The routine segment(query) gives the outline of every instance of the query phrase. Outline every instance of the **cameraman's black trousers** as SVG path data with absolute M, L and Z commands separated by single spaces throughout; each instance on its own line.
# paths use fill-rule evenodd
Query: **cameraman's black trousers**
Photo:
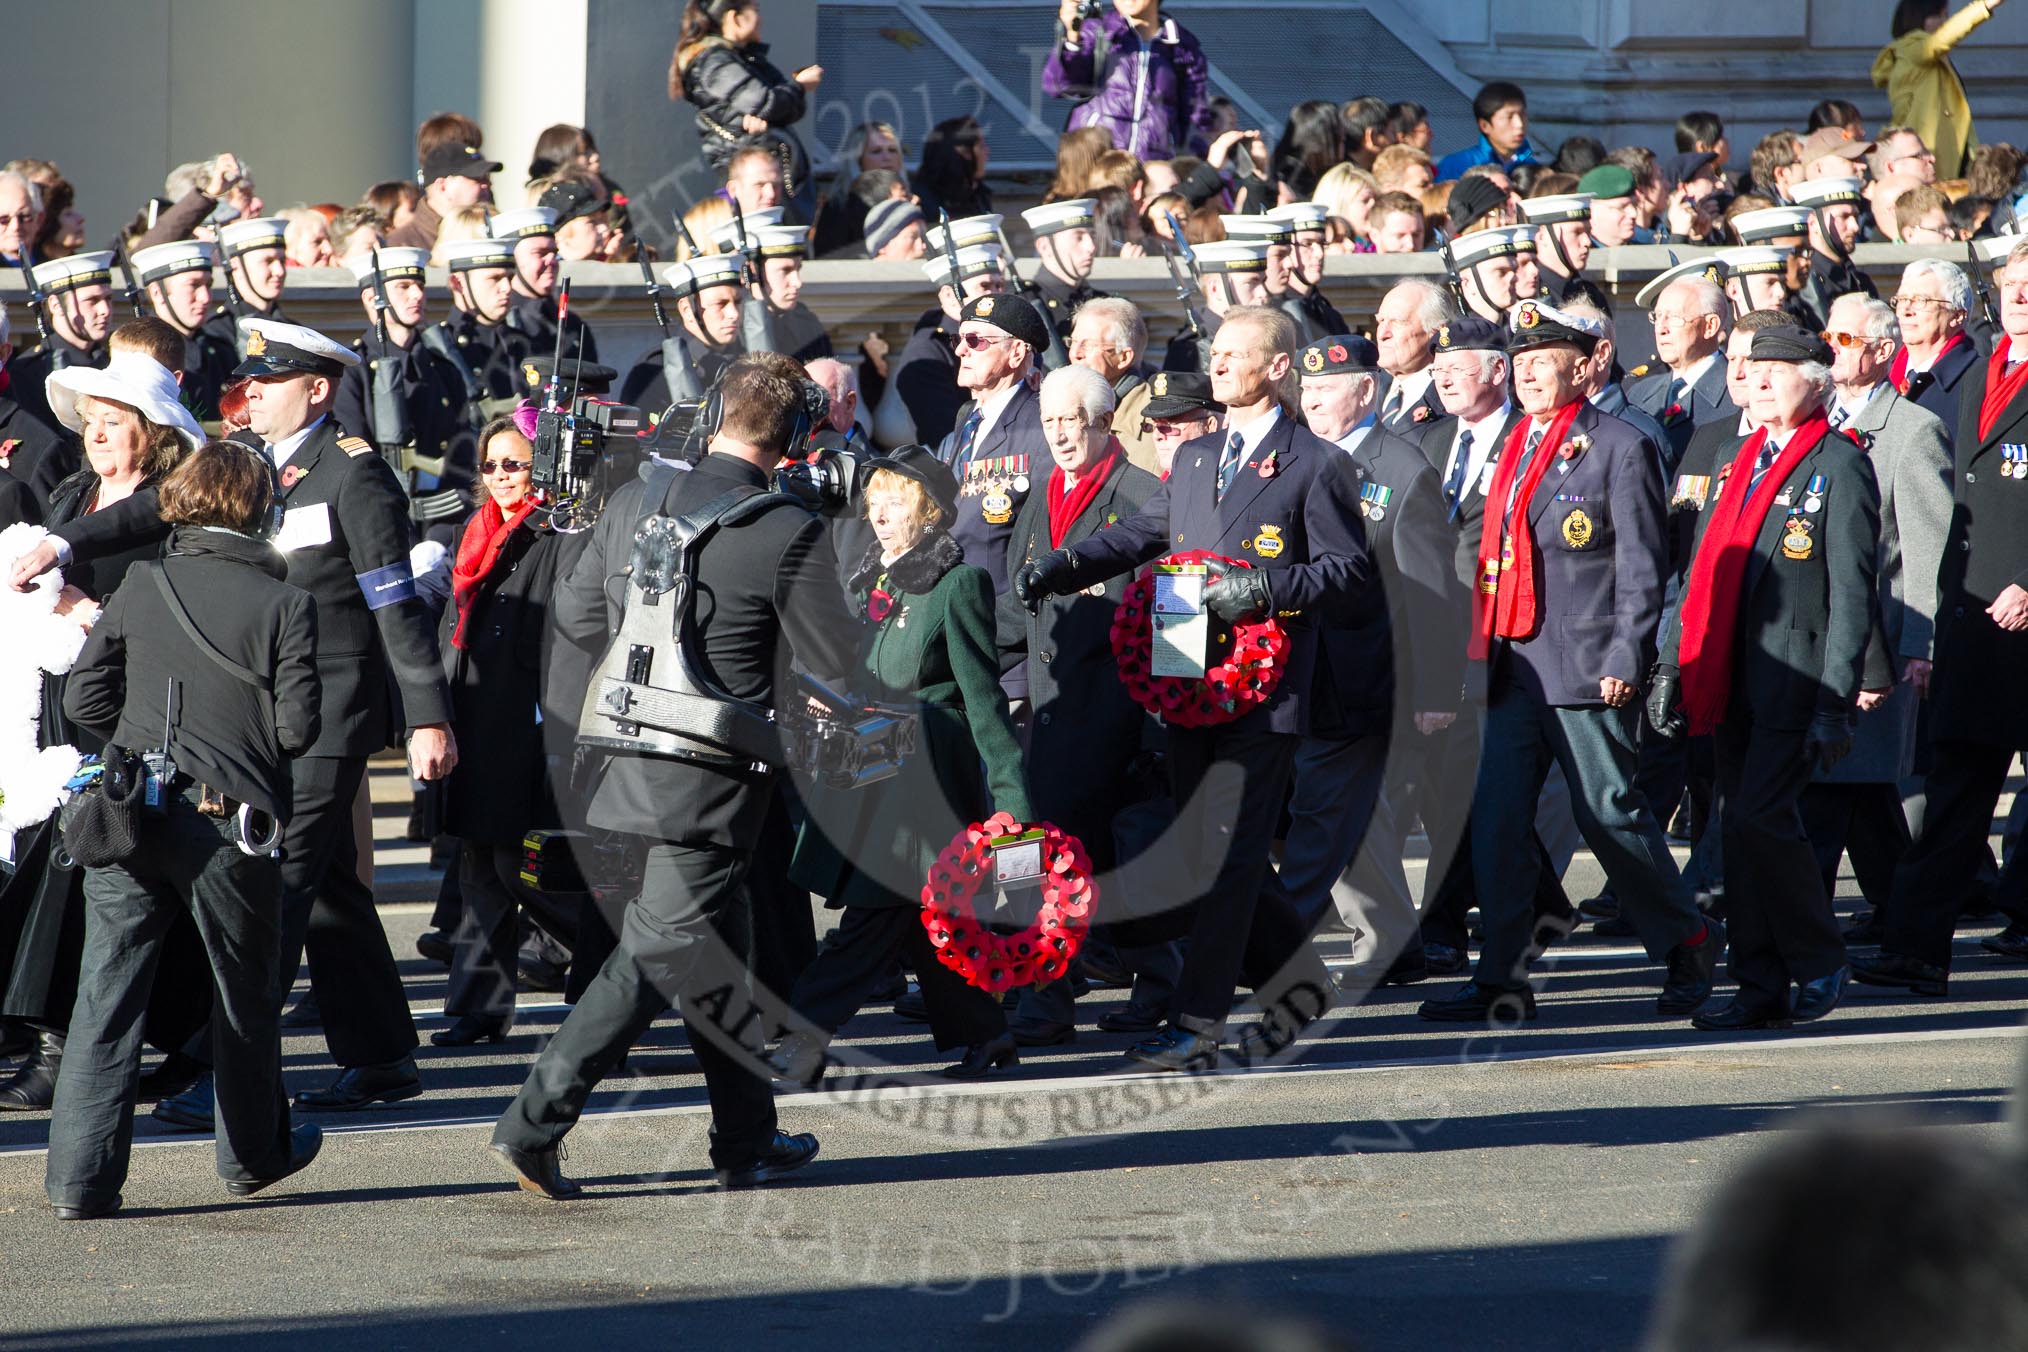
M 531 1152 L 551 1149 L 575 1126 L 592 1091 L 662 1012 L 677 1004 L 702 1070 L 712 1111 L 711 1160 L 717 1169 L 737 1169 L 752 1164 L 775 1136 L 776 1111 L 770 1082 L 725 1045 L 729 1036 L 757 1043 L 762 1030 L 747 1020 L 746 961 L 749 921 L 745 882 L 751 856 L 727 847 L 656 843 L 647 850 L 640 894 L 624 911 L 618 944 L 541 1054 L 524 1085 L 495 1127 L 493 1141 Z

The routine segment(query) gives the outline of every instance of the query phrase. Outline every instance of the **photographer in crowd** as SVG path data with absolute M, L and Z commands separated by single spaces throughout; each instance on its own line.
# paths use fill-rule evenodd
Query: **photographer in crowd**
M 1179 154 L 1205 154 L 1212 134 L 1208 62 L 1196 37 L 1161 11 L 1161 0 L 1112 0 L 1110 7 L 1092 0 L 1063 0 L 1059 13 L 1059 40 L 1043 69 L 1042 88 L 1049 97 L 1081 100 L 1069 116 L 1069 128 L 1100 127 L 1108 133 L 1113 145 L 1145 161 L 1165 160 Z

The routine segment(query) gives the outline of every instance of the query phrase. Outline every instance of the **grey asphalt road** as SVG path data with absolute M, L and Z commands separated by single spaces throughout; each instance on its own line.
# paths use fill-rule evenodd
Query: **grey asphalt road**
M 314 1167 L 254 1203 L 228 1199 L 213 1174 L 210 1139 L 166 1135 L 143 1115 L 123 1214 L 87 1225 L 54 1221 L 41 1198 L 43 1116 L 0 1120 L 0 1268 L 14 1297 L 0 1307 L 0 1345 L 10 1348 L 211 1347 L 447 1348 L 680 1342 L 684 1346 L 1064 1348 L 1122 1306 L 1191 1297 L 1317 1318 L 1365 1349 L 1622 1349 L 1637 1341 L 1667 1248 L 1714 1186 L 1772 1135 L 1807 1121 L 1890 1115 L 1969 1137 L 2001 1138 L 2022 1049 L 2018 1021 L 2028 970 L 1978 957 L 1970 931 L 1951 1002 L 1918 1002 L 1864 990 L 1816 1031 L 1718 1041 L 1645 1013 L 1657 975 L 1628 950 L 1586 939 L 1561 950 L 1537 1026 L 1470 1040 L 1412 1017 L 1424 987 L 1383 992 L 1344 1014 L 1291 1065 L 1188 1082 L 1119 1076 L 1122 1039 L 1086 1031 L 1075 1045 L 1030 1054 L 1016 1073 L 985 1085 L 783 1095 L 783 1124 L 821 1135 L 823 1157 L 788 1185 L 730 1196 L 711 1189 L 699 1082 L 680 1025 L 664 1020 L 571 1137 L 568 1170 L 588 1184 L 587 1200 L 557 1205 L 516 1192 L 483 1149 L 489 1129 L 562 1009 L 531 995 L 511 1042 L 477 1055 L 423 1049 L 427 1095 L 368 1115 L 324 1118 L 332 1134 Z M 938 1064 L 921 1031 L 878 1010 L 848 1029 L 855 1049 L 896 1067 Z M 440 1025 L 441 971 L 413 957 L 404 963 L 423 1032 Z M 329 1077 L 321 1038 L 292 1035 L 285 1051 L 294 1088 Z M 425 916 L 406 906 L 386 913 L 397 951 L 408 952 Z

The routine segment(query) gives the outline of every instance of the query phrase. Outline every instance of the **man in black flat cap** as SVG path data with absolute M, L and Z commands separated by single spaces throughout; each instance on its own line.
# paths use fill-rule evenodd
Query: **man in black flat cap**
M 1824 411 L 1831 393 L 1831 349 L 1817 334 L 1781 325 L 1753 334 L 1748 370 L 1749 401 L 1758 429 L 1719 471 L 1715 500 L 1701 513 L 1684 601 L 1665 634 L 1648 703 L 1649 724 L 1664 736 L 1713 734 L 1723 818 L 1732 974 L 1739 988 L 1729 1005 L 1691 1020 L 1700 1029 L 1735 1032 L 1821 1019 L 1838 1004 L 1848 977 L 1845 948 L 1799 807 L 1813 774 L 1830 768 L 1850 750 L 1867 647 L 1875 625 L 1880 498 L 1871 460 L 1856 443 L 1831 429 Z
M 1166 479 L 1171 472 L 1178 449 L 1187 442 L 1222 430 L 1225 406 L 1213 396 L 1211 378 L 1199 372 L 1158 372 L 1150 381 L 1151 397 L 1142 414 L 1154 445 L 1159 477 Z
M 423 199 L 408 222 L 388 234 L 383 244 L 392 247 L 412 247 L 432 250 L 444 219 L 488 199 L 491 175 L 502 168 L 501 163 L 490 160 L 474 146 L 456 143 L 440 145 L 430 151 L 422 163 Z

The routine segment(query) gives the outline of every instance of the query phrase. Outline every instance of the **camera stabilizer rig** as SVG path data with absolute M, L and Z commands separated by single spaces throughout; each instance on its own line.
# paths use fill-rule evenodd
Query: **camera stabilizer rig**
M 566 533 L 584 530 L 595 522 L 609 492 L 633 478 L 646 451 L 643 439 L 648 424 L 639 408 L 579 394 L 575 365 L 568 395 L 563 395 L 562 351 L 569 310 L 569 281 L 564 282 L 559 293 L 556 360 L 539 415 L 532 450 L 531 481 L 546 498 L 548 519 L 553 528 Z M 582 363 L 582 330 L 577 343 L 577 361 Z

